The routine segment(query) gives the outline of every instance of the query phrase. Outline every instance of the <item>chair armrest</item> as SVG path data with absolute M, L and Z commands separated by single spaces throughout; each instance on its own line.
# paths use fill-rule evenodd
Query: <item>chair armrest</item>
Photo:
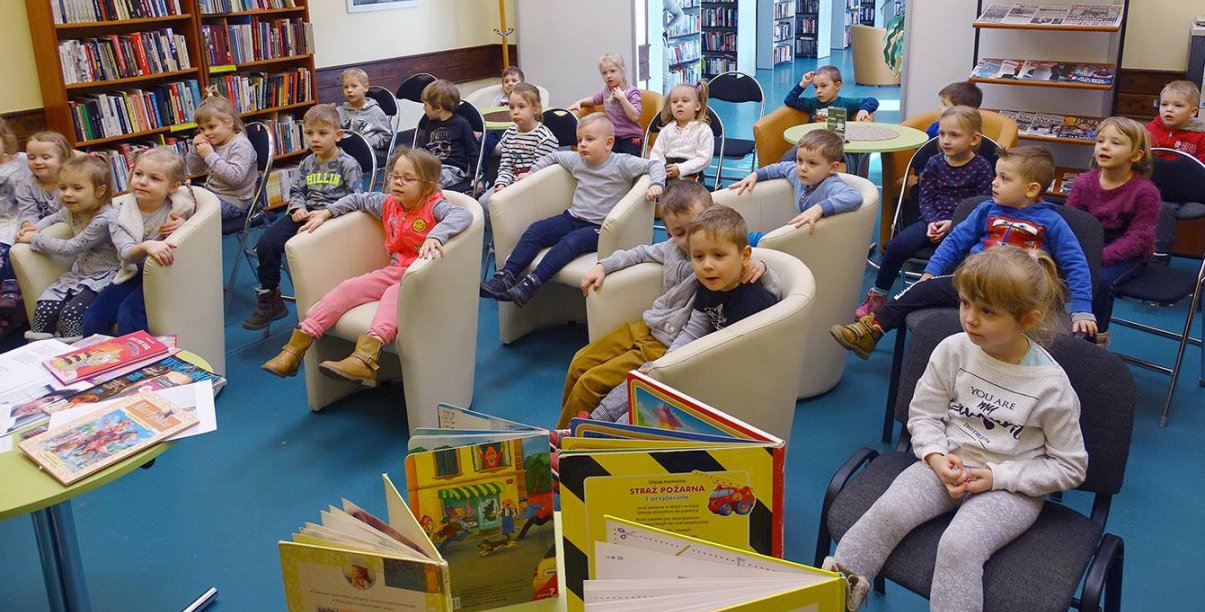
M 651 202 L 646 201 L 645 196 L 651 184 L 651 180 L 648 175 L 642 175 L 633 186 L 608 214 L 601 227 L 597 252 L 600 259 L 608 256 L 616 251 L 628 249 L 651 242 L 655 205 Z
M 556 215 L 568 209 L 572 202 L 576 181 L 568 170 L 559 165 L 554 165 L 532 173 L 492 196 L 488 202 L 497 262 L 505 262 L 519 239 L 529 226 L 536 221 Z
M 810 122 L 810 114 L 787 106 L 783 106 L 766 115 L 754 122 L 753 129 L 758 163 L 759 167 L 778 162 L 779 158 L 790 148 L 791 144 L 784 139 L 783 133 L 787 128 L 797 125 Z
M 741 214 L 751 232 L 763 232 L 768 233 L 781 227 L 797 214 L 794 201 L 794 189 L 786 179 L 776 179 L 768 181 L 758 182 L 753 189 L 738 195 L 736 191 L 725 189 L 715 192 L 712 197 L 715 203 L 731 207 Z
M 602 105 L 597 105 L 587 104 L 579 107 L 578 111 L 575 113 L 579 119 L 596 112 L 601 113 L 605 113 L 605 107 Z
M 37 299 L 47 288 L 69 269 L 73 258 L 56 256 L 33 251 L 29 244 L 19 243 L 13 245 L 9 252 L 9 257 L 24 298 L 24 302 L 27 313 L 27 320 L 32 321 Z M 56 238 L 66 239 L 72 237 L 68 224 L 58 223 L 38 232 L 43 235 Z
M 852 478 L 856 472 L 879 456 L 879 451 L 863 446 L 841 465 L 828 484 L 822 506 L 819 523 L 820 536 L 818 537 L 814 563 L 818 568 L 823 562 L 824 558 L 828 553 L 832 537 L 828 527 L 828 512 L 836 498 Z
M 1124 541 L 1119 537 L 1109 533 L 1104 533 L 1098 545 L 1091 563 L 1088 568 L 1081 595 L 1079 609 L 1086 610 L 1110 609 L 1106 603 L 1106 607 L 1101 607 L 1102 595 L 1116 596 L 1120 594 L 1111 591 L 1115 589 L 1119 591 L 1124 557 Z
M 381 268 L 388 264 L 389 257 L 384 247 L 384 231 L 380 222 L 369 214 L 355 211 L 329 220 L 313 232 L 299 233 L 287 241 L 285 250 L 295 290 L 298 313 L 301 317 L 320 299 L 343 280 Z
M 597 291 L 590 291 L 586 298 L 586 303 L 589 341 L 593 341 L 624 323 L 640 320 L 643 314 L 661 294 L 661 282 L 662 266 L 654 263 L 645 263 L 612 272 L 605 277 L 603 287 Z

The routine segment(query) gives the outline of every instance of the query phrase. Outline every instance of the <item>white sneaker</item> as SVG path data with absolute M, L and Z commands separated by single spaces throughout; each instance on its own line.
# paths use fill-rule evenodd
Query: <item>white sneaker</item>
M 824 559 L 821 569 L 840 574 L 846 579 L 846 612 L 855 612 L 861 607 L 869 592 L 871 586 L 870 581 L 863 577 L 846 570 L 836 562 L 834 557 L 829 556 Z

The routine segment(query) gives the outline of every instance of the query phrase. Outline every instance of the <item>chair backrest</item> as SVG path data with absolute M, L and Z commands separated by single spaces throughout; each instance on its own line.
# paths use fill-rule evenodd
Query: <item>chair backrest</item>
M 905 198 L 907 190 L 902 188 L 898 195 L 897 205 L 892 227 L 893 234 L 908 225 L 919 219 L 919 203 L 915 197 Z M 932 157 L 940 152 L 939 138 L 935 137 L 928 141 L 913 153 L 904 171 L 903 176 L 907 176 L 914 172 L 918 175 L 923 171 L 924 167 Z M 998 143 L 987 136 L 982 136 L 978 152 L 994 169 L 1001 147 Z M 960 220 L 965 219 L 965 215 Z
M 245 124 L 245 134 L 256 152 L 257 184 L 244 224 L 244 231 L 248 230 L 256 221 L 256 212 L 267 202 L 261 202 L 273 163 L 274 153 L 274 135 L 272 129 L 262 122 L 257 121 Z
M 1154 167 L 1151 179 L 1159 190 L 1163 201 L 1176 203 L 1191 202 L 1205 202 L 1205 164 L 1193 156 L 1178 150 L 1167 148 L 1152 148 Z
M 393 93 L 382 87 L 373 85 L 369 87 L 365 95 L 378 103 L 385 115 L 392 119 L 398 112 L 397 101 Z
M 900 77 L 885 61 L 883 52 L 886 35 L 886 29 L 857 24 L 853 24 L 849 28 L 851 49 L 854 60 L 853 80 L 855 84 L 866 85 L 899 85 Z
M 436 77 L 428 73 L 418 73 L 405 78 L 396 91 L 396 98 L 400 100 L 406 100 L 422 104 L 422 92 L 425 87 L 436 80 Z
M 552 133 L 557 140 L 560 148 L 574 148 L 577 143 L 576 131 L 578 122 L 578 117 L 568 110 L 560 108 L 551 108 L 544 111 L 542 122 Z
M 708 91 L 709 99 L 733 103 L 758 103 L 760 107 L 758 118 L 764 113 L 764 92 L 756 78 L 738 71 L 729 71 L 713 77 L 708 83 Z
M 374 152 L 362 135 L 351 131 L 345 131 L 342 139 L 338 142 L 338 146 L 354 158 L 360 165 L 363 175 L 369 178 L 368 191 L 372 191 L 375 185 L 376 161 Z
M 470 180 L 474 180 L 482 174 L 482 162 L 484 158 L 485 132 L 485 123 L 484 116 L 476 106 L 469 102 L 462 100 L 456 109 L 456 114 L 465 117 L 471 128 L 476 134 L 476 138 L 478 149 L 476 153 L 475 168 Z

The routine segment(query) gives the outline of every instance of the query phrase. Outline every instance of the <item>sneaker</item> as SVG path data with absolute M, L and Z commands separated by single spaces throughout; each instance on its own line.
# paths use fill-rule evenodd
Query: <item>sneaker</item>
M 528 303 L 537 293 L 542 284 L 540 280 L 532 274 L 528 274 L 520 282 L 509 289 L 505 294 L 505 298 L 521 307 Z
M 252 314 L 243 320 L 243 328 L 251 330 L 257 330 L 265 328 L 273 321 L 287 317 L 289 312 L 280 294 L 279 288 L 270 289 L 256 289 L 257 295 L 257 304 Z
M 871 314 L 863 317 L 853 324 L 845 325 L 835 325 L 830 328 L 830 333 L 837 342 L 848 350 L 852 351 L 860 358 L 864 360 L 868 359 L 871 353 L 884 332 L 875 320 L 875 316 Z
M 856 612 L 864 602 L 870 590 L 870 581 L 863 577 L 848 571 L 836 562 L 833 556 L 828 556 L 824 560 L 820 569 L 840 574 L 846 579 L 846 612 Z
M 500 270 L 490 280 L 482 282 L 480 286 L 479 295 L 482 297 L 498 300 L 506 300 L 505 296 L 508 290 L 514 286 L 516 281 L 513 275 L 508 270 Z
M 868 315 L 877 313 L 887 301 L 887 295 L 870 289 L 861 305 L 856 309 L 855 316 L 856 321 Z

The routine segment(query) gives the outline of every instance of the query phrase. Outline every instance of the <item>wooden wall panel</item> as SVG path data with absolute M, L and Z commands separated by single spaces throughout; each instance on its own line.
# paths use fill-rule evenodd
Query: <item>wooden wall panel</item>
M 482 45 L 430 53 L 399 57 L 358 64 L 321 68 L 317 70 L 318 98 L 321 103 L 337 103 L 343 100 L 339 82 L 340 73 L 347 67 L 359 67 L 367 72 L 371 83 L 395 91 L 405 77 L 415 73 L 425 72 L 456 83 L 500 76 L 502 68 L 501 45 Z M 511 44 L 509 53 L 513 64 L 517 64 L 517 47 Z
M 1161 89 L 1168 82 L 1185 78 L 1185 72 L 1135 69 L 1122 69 L 1120 72 L 1115 111 L 1117 115 L 1130 117 L 1148 123 L 1157 113 L 1156 106 Z

